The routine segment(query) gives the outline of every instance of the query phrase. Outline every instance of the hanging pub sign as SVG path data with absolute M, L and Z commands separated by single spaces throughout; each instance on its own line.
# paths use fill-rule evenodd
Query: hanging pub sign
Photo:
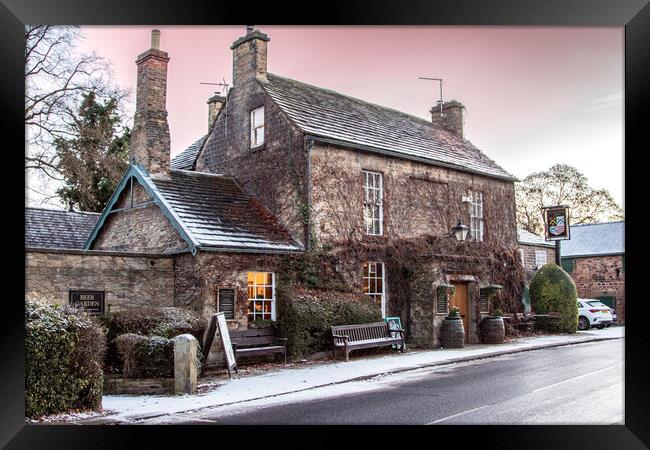
M 545 223 L 545 238 L 547 241 L 562 240 L 570 239 L 569 214 L 568 216 L 569 208 L 566 206 L 554 206 L 543 208 Z
M 71 289 L 69 296 L 69 302 L 70 306 L 83 310 L 90 314 L 103 314 L 105 306 L 105 291 L 72 291 Z

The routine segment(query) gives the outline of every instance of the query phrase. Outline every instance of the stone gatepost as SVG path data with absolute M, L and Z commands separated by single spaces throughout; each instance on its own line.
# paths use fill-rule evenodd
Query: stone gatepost
M 174 338 L 174 394 L 196 394 L 197 390 L 197 356 L 198 342 L 196 338 L 190 334 L 183 334 Z

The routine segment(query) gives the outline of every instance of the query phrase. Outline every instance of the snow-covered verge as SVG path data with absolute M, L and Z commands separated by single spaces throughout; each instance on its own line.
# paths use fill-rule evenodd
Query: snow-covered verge
M 105 417 L 111 421 L 126 423 L 136 422 L 141 419 L 180 412 L 196 411 L 205 408 L 233 404 L 266 398 L 274 398 L 289 393 L 299 393 L 322 386 L 337 385 L 330 390 L 335 393 L 346 393 L 348 388 L 357 391 L 365 387 L 362 383 L 346 386 L 336 384 L 435 365 L 449 363 L 470 358 L 490 357 L 496 354 L 520 351 L 541 347 L 590 341 L 596 338 L 624 338 L 624 327 L 613 327 L 605 330 L 593 330 L 572 335 L 558 335 L 521 338 L 509 343 L 497 345 L 470 345 L 460 349 L 444 349 L 411 351 L 404 354 L 398 352 L 377 357 L 354 358 L 349 362 L 340 361 L 326 364 L 316 364 L 305 367 L 282 369 L 254 376 L 238 377 L 214 385 L 211 390 L 197 395 L 167 396 L 132 396 L 108 395 L 103 397 L 103 408 L 115 412 Z M 301 399 L 306 393 L 295 397 Z M 88 420 L 78 420 L 83 423 Z

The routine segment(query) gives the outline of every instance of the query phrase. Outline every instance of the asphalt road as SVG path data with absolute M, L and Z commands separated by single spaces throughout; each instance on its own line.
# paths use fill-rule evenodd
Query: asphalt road
M 304 401 L 287 401 L 271 406 L 242 405 L 237 410 L 218 408 L 160 418 L 155 423 L 248 424 L 624 424 L 624 339 L 619 339 L 539 350 L 418 371 L 414 374 L 397 374 L 364 383 L 364 392 Z M 368 383 L 376 383 L 368 390 Z

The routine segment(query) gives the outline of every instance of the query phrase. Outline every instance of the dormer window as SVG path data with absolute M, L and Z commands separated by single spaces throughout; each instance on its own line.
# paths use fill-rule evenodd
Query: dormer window
M 264 144 L 264 106 L 251 110 L 251 121 L 250 119 L 251 127 L 251 148 L 259 147 Z

